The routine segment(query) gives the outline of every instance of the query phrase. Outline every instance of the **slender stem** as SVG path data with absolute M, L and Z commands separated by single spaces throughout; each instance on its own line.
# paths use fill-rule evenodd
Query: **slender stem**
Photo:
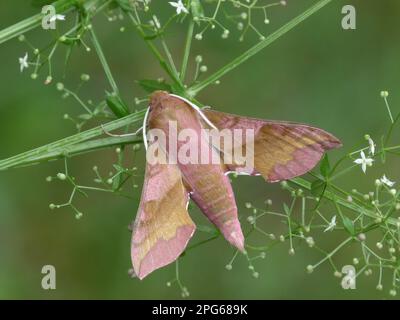
M 185 251 L 186 251 L 186 252 L 195 248 L 199 246 L 214 240 L 218 238 L 219 238 L 220 234 L 216 234 L 218 235 L 215 235 L 207 239 L 200 241 L 199 242 L 189 246 Z
M 22 161 L 17 165 L 14 168 L 29 166 L 34 165 L 48 161 L 56 160 L 61 159 L 67 157 L 71 157 L 99 150 L 117 146 L 123 146 L 131 144 L 142 143 L 142 139 L 135 137 L 110 137 L 108 138 L 103 138 L 85 142 L 69 146 L 63 147 L 51 152 L 42 155 L 35 158 L 28 158 L 24 161 Z
M 190 20 L 187 33 L 186 39 L 184 52 L 181 69 L 180 76 L 181 81 L 184 83 L 184 81 L 188 64 L 188 61 L 190 54 L 192 40 L 194 28 L 194 21 Z
M 161 42 L 165 53 L 168 59 L 170 67 L 173 72 L 175 77 L 178 78 L 179 78 L 179 75 L 174 62 L 172 55 L 164 38 L 162 36 L 161 38 Z
M 161 66 L 174 82 L 178 86 L 183 89 L 183 85 L 179 78 L 176 75 L 168 64 L 163 57 L 152 41 L 146 38 L 146 34 L 143 29 L 140 25 L 139 23 L 132 14 L 133 13 L 129 12 L 126 14 L 128 15 L 139 34 L 145 41 L 150 50 L 159 62 Z
M 384 101 L 388 112 L 392 125 L 394 122 L 394 120 L 390 107 L 386 97 L 384 97 Z
M 220 0 L 218 0 L 218 2 L 214 13 L 212 19 L 215 20 L 217 16 L 220 6 L 222 1 Z
M 113 77 L 110 69 L 102 49 L 99 43 L 96 35 L 94 31 L 93 26 L 90 30 L 91 38 L 92 36 L 92 41 L 103 68 L 105 72 L 107 78 L 113 90 L 113 92 L 118 94 L 119 90 L 117 85 Z
M 385 146 L 387 145 L 392 135 L 393 131 L 394 128 L 400 119 L 400 112 L 392 122 L 388 132 L 386 136 L 386 138 L 384 142 Z M 387 148 L 386 150 L 388 150 Z M 386 102 L 386 99 L 385 100 Z
M 343 247 L 353 239 L 352 237 L 349 237 L 341 243 L 332 251 L 328 254 L 327 253 L 326 257 L 313 266 L 315 268 L 321 264 L 328 259 L 333 258 L 331 257 L 335 254 Z
M 15 24 L 4 29 L 0 31 L 0 44 L 1 44 L 18 36 L 38 27 L 41 26 L 43 16 L 42 12 L 37 14 Z M 59 0 L 51 4 L 54 6 L 57 13 L 65 13 L 71 10 L 76 6 L 77 2 L 76 0 Z M 93 7 L 100 8 L 107 0 L 85 0 L 85 4 L 88 3 L 86 7 L 87 10 Z
M 234 69 L 247 60 L 271 44 L 276 40 L 285 34 L 296 26 L 303 21 L 315 13 L 331 2 L 333 0 L 320 0 L 320 1 L 292 20 L 267 37 L 266 39 L 260 42 L 242 54 L 226 65 L 209 77 L 203 81 L 195 85 L 188 90 L 188 94 L 191 96 L 194 96 L 209 85 L 213 83 L 218 80 L 227 73 Z
M 335 194 L 333 194 L 329 191 L 325 191 L 324 195 L 323 193 L 323 198 L 324 198 L 331 201 L 336 202 L 341 206 L 356 212 L 362 212 L 366 215 L 370 217 L 375 219 L 379 217 L 373 212 L 365 208 L 361 208 L 357 205 L 349 202 Z M 305 189 L 310 190 L 311 190 L 311 183 L 308 181 L 302 178 L 294 178 L 289 181 Z M 397 224 L 397 220 L 393 218 L 388 218 L 388 223 L 389 223 L 396 226 Z
M 19 22 L 11 26 L 0 31 L 0 44 L 5 42 L 31 30 L 41 25 L 43 17 L 43 13 L 39 13 L 35 15 Z M 57 13 L 62 12 L 66 12 L 71 9 L 75 6 L 76 2 L 75 0 L 59 0 L 52 4 L 55 8 Z
M 79 97 L 75 92 L 73 92 L 66 88 L 64 88 L 64 91 L 72 96 L 85 110 L 88 114 L 92 116 L 93 114 L 93 113 L 90 109 Z
M 0 171 L 8 169 L 22 164 L 31 162 L 32 160 L 43 156 L 48 153 L 63 150 L 68 147 L 75 144 L 80 143 L 104 134 L 104 131 L 110 131 L 124 127 L 124 126 L 142 121 L 146 110 L 144 110 L 110 122 L 102 126 L 97 127 L 57 141 L 46 145 L 0 161 Z

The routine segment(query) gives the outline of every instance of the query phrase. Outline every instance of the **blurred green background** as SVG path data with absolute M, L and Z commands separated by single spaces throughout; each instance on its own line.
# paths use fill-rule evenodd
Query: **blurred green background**
M 311 123 L 333 133 L 343 141 L 345 148 L 331 153 L 333 159 L 366 144 L 362 137 L 367 133 L 378 140 L 388 126 L 388 118 L 379 92 L 384 89 L 389 91 L 392 108 L 399 112 L 400 48 L 400 2 L 396 0 L 336 0 L 247 62 L 223 78 L 220 85 L 207 88 L 198 98 L 201 102 L 223 111 L 256 117 Z M 167 299 L 180 298 L 179 288 L 166 286 L 166 282 L 174 278 L 174 265 L 161 269 L 142 281 L 129 278 L 127 271 L 130 267 L 130 235 L 126 227 L 135 216 L 138 202 L 110 195 L 91 193 L 88 199 L 78 197 L 75 203 L 85 216 L 78 222 L 68 208 L 55 211 L 49 210 L 49 204 L 66 202 L 71 188 L 60 182 L 46 183 L 45 178 L 63 170 L 63 160 L 42 165 L 0 172 L 0 299 L 16 298 L 53 299 L 60 298 L 145 299 L 158 298 Z M 224 269 L 232 255 L 232 248 L 221 238 L 190 252 L 181 259 L 181 279 L 191 293 L 191 298 L 226 299 L 260 299 L 387 298 L 390 279 L 386 278 L 385 292 L 376 291 L 377 273 L 358 279 L 357 290 L 343 290 L 329 265 L 325 263 L 311 275 L 306 274 L 305 267 L 322 259 L 321 255 L 305 246 L 297 247 L 295 256 L 289 256 L 287 242 L 267 252 L 267 259 L 255 262 L 260 278 L 253 278 L 243 257 L 239 257 L 231 272 Z M 64 113 L 75 115 L 81 111 L 73 99 L 62 99 L 53 85 L 60 80 L 73 89 L 82 73 L 90 73 L 91 81 L 81 90 L 82 98 L 100 101 L 109 87 L 94 51 L 87 53 L 83 50 L 75 51 L 64 80 L 62 72 L 65 49 L 61 47 L 53 59 L 54 83 L 48 86 L 43 85 L 46 74 L 45 68 L 36 82 L 29 78 L 32 69 L 20 74 L 18 60 L 29 48 L 15 39 L 0 46 L 1 75 L 0 82 L 0 159 L 5 158 L 75 133 L 73 125 L 62 119 Z M 133 108 L 135 96 L 145 96 L 134 80 L 153 79 L 163 76 L 157 63 L 126 21 L 109 23 L 103 14 L 92 22 L 125 99 Z M 254 35 L 240 44 L 233 24 L 230 39 L 222 41 L 219 32 L 208 32 L 202 41 L 194 41 L 192 63 L 196 54 L 201 54 L 210 71 L 216 70 L 255 42 Z M 244 204 L 249 201 L 260 207 L 270 197 L 278 209 L 289 196 L 276 185 L 267 185 L 261 178 L 239 177 L 234 184 L 240 215 L 245 218 L 249 213 Z M 69 162 L 71 173 L 83 184 L 90 184 L 93 177 L 92 167 L 96 165 L 106 174 L 117 157 L 112 149 L 74 158 Z M 358 188 L 366 193 L 376 178 L 385 173 L 395 180 L 400 178 L 399 166 L 390 161 L 385 167 L 374 166 L 366 177 L 357 169 L 339 182 L 347 190 Z M 308 0 L 288 0 L 288 6 L 269 9 L 271 24 L 259 27 L 268 34 L 316 2 Z M 0 30 L 38 12 L 29 1 L 0 1 Z M 174 55 L 180 58 L 186 32 L 185 24 L 174 24 L 166 36 Z M 357 8 L 357 30 L 344 31 L 341 27 L 341 7 L 351 3 Z M 47 292 L 41 288 L 41 267 L 48 264 L 57 268 L 57 290 Z M 38 29 L 27 34 L 28 40 L 41 47 L 51 39 L 50 32 Z M 336 257 L 338 266 L 351 263 L 353 257 L 361 255 L 358 247 L 349 249 Z M 338 245 L 343 235 L 333 233 L 324 235 L 321 245 L 328 250 Z M 275 219 L 267 219 L 263 229 L 278 234 L 282 231 L 282 223 Z M 163 0 L 159 15 L 161 19 L 170 14 L 171 9 Z M 192 215 L 196 221 L 204 221 L 198 210 L 192 209 Z M 142 177 L 138 177 L 139 188 L 134 196 L 139 200 Z M 144 164 L 141 159 L 136 164 L 142 173 Z M 120 26 L 126 26 L 126 32 L 119 32 Z M 319 241 L 320 231 L 312 235 Z M 200 239 L 197 234 L 192 243 Z

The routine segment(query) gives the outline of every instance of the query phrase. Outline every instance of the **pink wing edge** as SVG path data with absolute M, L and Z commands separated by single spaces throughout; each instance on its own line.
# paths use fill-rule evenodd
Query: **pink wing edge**
M 142 280 L 148 275 L 154 271 L 167 265 L 168 265 L 178 259 L 185 249 L 188 243 L 195 231 L 195 227 L 184 226 L 177 229 L 175 237 L 169 240 L 159 239 L 155 245 L 150 250 L 140 264 L 136 259 L 137 253 L 134 246 L 132 248 L 132 263 L 134 267 L 135 273 L 140 280 Z M 136 236 L 140 237 L 140 232 L 136 232 Z
M 295 129 L 296 132 L 291 133 L 292 138 L 301 138 L 305 135 L 314 136 L 325 136 L 327 139 L 323 141 L 316 141 L 314 144 L 306 145 L 302 148 L 297 149 L 293 154 L 293 160 L 285 165 L 276 165 L 273 172 L 265 180 L 270 183 L 273 183 L 294 178 L 303 175 L 313 169 L 320 161 L 326 152 L 333 149 L 339 148 L 343 145 L 340 140 L 330 133 L 317 127 L 311 125 L 300 123 L 275 120 L 265 120 L 221 112 L 210 109 L 203 110 L 206 115 L 216 115 L 221 122 L 215 123 L 216 127 L 234 129 L 230 126 L 234 123 L 234 128 L 239 128 L 243 129 L 250 128 L 254 128 L 257 136 L 259 131 L 266 125 L 273 127 L 275 132 L 283 131 L 287 128 Z M 227 165 L 227 170 L 226 174 L 234 173 L 255 176 L 261 175 L 255 167 L 251 172 L 241 170 L 241 168 L 233 165 Z

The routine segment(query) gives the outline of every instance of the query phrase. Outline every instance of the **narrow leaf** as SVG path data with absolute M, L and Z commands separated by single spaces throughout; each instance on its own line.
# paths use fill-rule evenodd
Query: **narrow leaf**
M 323 177 L 328 178 L 329 175 L 331 170 L 328 154 L 325 154 L 320 164 L 320 172 Z
M 326 187 L 326 182 L 322 180 L 318 179 L 313 182 L 312 181 L 311 188 L 311 192 L 314 196 L 319 197 L 323 194 Z
M 353 221 L 346 216 L 345 215 L 341 215 L 342 221 L 345 228 L 351 235 L 353 235 L 355 234 L 355 230 L 354 226 Z
M 107 95 L 106 101 L 109 108 L 111 109 L 114 114 L 121 118 L 128 115 L 129 114 L 129 110 L 125 103 L 123 101 L 119 96 L 114 94 L 106 93 Z
M 162 90 L 170 92 L 172 92 L 172 88 L 170 85 L 163 81 L 151 80 L 140 80 L 136 82 L 146 91 L 146 92 L 151 93 L 157 90 Z

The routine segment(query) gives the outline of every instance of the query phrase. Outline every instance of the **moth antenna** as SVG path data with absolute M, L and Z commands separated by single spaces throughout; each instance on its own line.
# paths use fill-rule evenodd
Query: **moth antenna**
M 111 137 L 125 137 L 137 135 L 143 128 L 141 127 L 136 131 L 134 133 L 124 134 L 119 135 L 117 134 L 113 134 L 108 131 L 104 128 L 103 124 L 101 124 L 102 131 L 107 135 Z
M 149 105 L 145 114 L 142 127 L 143 131 L 143 143 L 145 147 L 146 152 L 148 148 L 147 137 L 147 129 L 146 131 L 148 117 L 150 109 L 150 107 Z
M 137 135 L 139 132 L 143 130 L 143 127 L 140 127 L 140 128 L 132 134 Z
M 199 113 L 199 114 L 209 126 L 211 126 L 213 129 L 218 130 L 218 129 L 204 114 L 199 107 L 190 101 L 180 96 L 173 94 L 171 94 L 169 95 L 177 98 L 180 99 L 188 104 L 195 110 Z

